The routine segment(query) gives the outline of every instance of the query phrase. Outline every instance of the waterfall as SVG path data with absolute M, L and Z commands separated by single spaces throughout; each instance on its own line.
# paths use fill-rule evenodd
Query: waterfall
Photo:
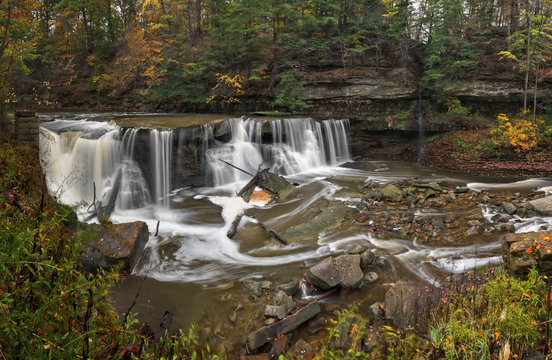
M 121 209 L 139 208 L 151 204 L 170 209 L 170 195 L 173 190 L 191 183 L 189 179 L 194 176 L 196 186 L 214 185 L 218 186 L 250 180 L 250 176 L 225 164 L 223 160 L 253 174 L 262 166 L 282 175 L 289 175 L 326 166 L 336 166 L 351 159 L 348 137 L 349 120 L 330 120 L 318 121 L 308 118 L 281 119 L 268 122 L 237 117 L 216 125 L 210 124 L 173 130 L 139 129 L 123 129 L 105 122 L 70 120 L 59 120 L 41 125 L 41 156 L 51 192 L 60 194 L 60 200 L 73 205 L 84 202 L 90 204 L 94 198 L 94 183 L 96 187 L 96 199 L 104 201 L 111 196 L 112 189 L 118 189 L 116 208 Z
M 173 131 L 161 131 L 153 129 L 150 132 L 150 144 L 152 171 L 153 198 L 157 204 L 162 206 L 165 208 L 169 207 L 169 200 L 168 195 L 170 191 L 170 168 L 172 149 Z

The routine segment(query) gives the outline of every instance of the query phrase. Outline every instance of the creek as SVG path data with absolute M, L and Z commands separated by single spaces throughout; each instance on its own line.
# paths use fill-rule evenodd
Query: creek
M 224 299 L 238 298 L 243 291 L 241 284 L 245 279 L 266 279 L 278 284 L 301 279 L 308 267 L 326 256 L 348 252 L 355 244 L 374 251 L 378 259 L 378 281 L 355 291 L 340 292 L 323 300 L 329 303 L 349 303 L 361 299 L 367 306 L 382 299 L 388 287 L 399 279 L 431 282 L 438 285 L 452 274 L 469 271 L 483 265 L 501 263 L 501 233 L 485 233 L 467 237 L 458 236 L 457 242 L 422 241 L 421 236 L 401 232 L 399 227 L 378 235 L 372 231 L 374 223 L 407 213 L 413 223 L 441 216 L 447 211 L 458 215 L 471 211 L 470 207 L 422 208 L 396 206 L 369 212 L 370 219 L 359 221 L 344 221 L 344 216 L 333 219 L 334 225 L 293 240 L 286 246 L 269 238 L 256 222 L 255 216 L 279 232 L 313 223 L 329 209 L 343 210 L 342 214 L 356 210 L 367 185 L 382 185 L 415 179 L 419 183 L 446 182 L 450 188 L 467 185 L 475 194 L 479 191 L 529 193 L 533 191 L 550 191 L 551 179 L 532 179 L 515 182 L 453 174 L 404 162 L 352 161 L 348 120 L 278 119 L 231 118 L 226 116 L 159 115 L 94 113 L 90 114 L 49 114 L 53 120 L 41 124 L 41 159 L 51 193 L 63 202 L 75 207 L 81 221 L 97 222 L 96 218 L 90 219 L 89 205 L 95 197 L 107 203 L 118 173 L 122 181 L 111 218 L 113 222 L 145 221 L 149 226 L 150 238 L 145 253 L 132 271 L 135 276 L 120 281 L 112 291 L 115 307 L 122 312 L 126 312 L 139 292 L 133 311 L 140 313 L 140 318 L 157 325 L 167 310 L 171 315 L 170 329 L 188 326 L 191 322 L 214 321 L 228 315 L 234 302 Z M 282 175 L 298 186 L 287 200 L 264 206 L 247 203 L 235 195 L 251 177 L 219 161 L 224 160 L 254 174 L 261 166 Z M 552 228 L 552 219 L 511 217 L 517 233 Z M 236 216 L 244 212 L 237 235 L 230 240 L 227 232 Z M 247 329 L 225 326 L 225 338 L 240 338 Z M 500 208 L 480 204 L 482 214 L 489 219 L 501 212 Z M 159 221 L 158 236 L 153 235 Z

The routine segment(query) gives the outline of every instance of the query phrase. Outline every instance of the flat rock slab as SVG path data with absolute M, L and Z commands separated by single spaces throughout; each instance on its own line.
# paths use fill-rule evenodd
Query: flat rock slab
M 81 257 L 81 261 L 86 271 L 90 272 L 94 272 L 101 268 L 107 269 L 113 267 L 122 261 L 124 264 L 124 269 L 131 271 L 143 253 L 145 246 L 149 239 L 149 232 L 147 224 L 140 221 L 130 223 L 101 225 L 99 224 L 91 224 L 83 225 L 79 235 L 84 243 L 84 251 Z
M 541 231 L 516 234 L 506 234 L 502 244 L 502 253 L 505 266 L 512 276 L 525 277 L 533 266 L 536 266 L 540 273 L 544 275 L 552 275 L 552 231 Z
M 336 258 L 330 257 L 323 260 L 309 269 L 306 276 L 311 283 L 318 288 L 324 290 L 338 286 L 346 288 L 354 288 L 359 287 L 362 283 L 363 277 L 363 273 L 360 267 L 361 255 L 342 255 Z
M 340 226 L 346 216 L 348 208 L 341 203 L 338 205 L 329 207 L 325 209 L 319 214 L 309 221 L 297 226 L 290 227 L 281 233 L 281 236 L 290 242 L 294 242 L 314 239 L 318 238 L 319 234 L 324 232 L 328 232 Z
M 318 302 L 316 301 L 310 303 L 284 319 L 271 325 L 263 327 L 248 335 L 246 342 L 247 349 L 250 351 L 254 351 L 269 341 L 269 339 L 273 339 L 282 334 L 292 331 L 305 322 L 317 315 L 321 310 Z

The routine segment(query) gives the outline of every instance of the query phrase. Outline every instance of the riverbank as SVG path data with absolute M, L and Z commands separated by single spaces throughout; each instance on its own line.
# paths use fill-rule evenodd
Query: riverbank
M 521 179 L 531 177 L 547 177 L 552 176 L 552 148 L 547 144 L 542 144 L 526 151 L 517 152 L 510 148 L 502 148 L 494 141 L 489 129 L 475 130 L 456 131 L 438 136 L 434 138 L 429 138 L 425 145 L 425 152 L 421 164 L 429 167 L 448 170 L 459 173 L 497 177 L 501 177 Z

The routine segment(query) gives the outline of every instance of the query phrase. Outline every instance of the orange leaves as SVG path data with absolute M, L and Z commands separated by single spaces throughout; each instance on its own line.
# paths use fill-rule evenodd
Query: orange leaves
M 531 255 L 532 254 L 534 250 L 533 246 L 531 246 L 527 248 L 526 253 L 527 255 Z

